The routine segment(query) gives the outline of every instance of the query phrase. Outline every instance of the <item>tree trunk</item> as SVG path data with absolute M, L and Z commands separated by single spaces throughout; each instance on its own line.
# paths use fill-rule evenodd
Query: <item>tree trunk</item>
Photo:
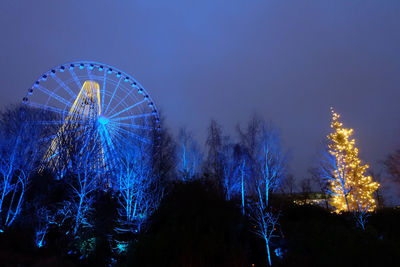
M 270 250 L 269 246 L 269 242 L 267 240 L 266 243 L 267 253 L 269 266 L 272 266 L 271 259 Z

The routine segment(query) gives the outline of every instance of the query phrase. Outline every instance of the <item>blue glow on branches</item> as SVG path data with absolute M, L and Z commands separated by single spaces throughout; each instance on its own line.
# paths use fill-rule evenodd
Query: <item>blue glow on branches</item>
M 117 254 L 122 254 L 126 253 L 128 249 L 129 243 L 124 241 L 116 241 L 117 245 L 114 247 L 114 251 L 115 250 Z
M 201 165 L 202 157 L 200 150 L 197 146 L 197 144 L 194 140 L 191 133 L 190 133 L 184 128 L 182 128 L 179 133 L 178 140 L 179 138 L 179 149 L 177 150 L 178 168 L 178 178 L 183 181 L 189 181 L 194 179 L 199 176 L 199 166 Z
M 152 172 L 152 167 L 149 146 L 139 142 L 135 147 L 131 147 L 127 146 L 125 150 L 121 151 L 121 162 L 120 169 L 118 172 L 118 189 L 120 196 L 118 200 L 119 202 L 118 215 L 119 213 L 118 225 L 116 229 L 117 232 L 122 233 L 127 232 L 136 233 L 140 232 L 150 216 L 157 207 L 160 200 L 160 198 L 157 192 L 153 187 L 154 179 L 158 178 Z
M 37 231 L 35 235 L 35 243 L 38 248 L 40 248 L 44 246 L 46 242 L 44 240 L 46 233 L 47 228 L 46 230 L 41 231 Z
M 0 162 L 0 226 L 2 230 L 6 227 L 9 227 L 14 221 L 21 211 L 22 207 L 22 203 L 24 196 L 28 179 L 26 172 L 22 167 L 25 159 L 19 155 L 22 146 L 20 137 L 17 137 L 16 140 L 8 140 L 12 142 L 4 144 L 10 151 L 12 155 L 1 155 Z

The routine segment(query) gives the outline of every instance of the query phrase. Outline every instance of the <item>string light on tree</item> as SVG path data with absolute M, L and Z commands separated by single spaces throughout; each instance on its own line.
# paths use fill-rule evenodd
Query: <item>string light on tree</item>
M 331 196 L 332 196 L 330 204 L 335 208 L 335 212 L 348 211 L 372 211 L 376 208 L 376 204 L 373 195 L 380 185 L 372 180 L 372 176 L 364 175 L 369 167 L 367 164 L 362 165 L 358 155 L 359 151 L 355 144 L 355 139 L 350 138 L 353 134 L 353 129 L 345 129 L 339 120 L 340 115 L 334 112 L 333 108 L 331 108 L 332 118 L 331 128 L 335 131 L 327 135 L 330 142 L 328 146 L 333 168 L 331 170 L 329 181 Z

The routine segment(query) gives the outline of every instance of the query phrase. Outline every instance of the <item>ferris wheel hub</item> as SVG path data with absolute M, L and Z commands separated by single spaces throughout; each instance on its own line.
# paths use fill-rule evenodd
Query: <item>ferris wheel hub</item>
M 108 124 L 109 120 L 107 117 L 101 115 L 100 117 L 99 115 L 98 122 L 103 125 L 104 125 Z

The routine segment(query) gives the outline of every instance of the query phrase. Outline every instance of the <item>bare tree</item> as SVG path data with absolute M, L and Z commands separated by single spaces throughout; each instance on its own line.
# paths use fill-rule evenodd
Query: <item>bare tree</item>
M 239 135 L 240 141 L 241 146 L 246 149 L 246 153 L 247 153 L 249 157 L 253 159 L 256 158 L 256 154 L 258 154 L 260 138 L 261 131 L 264 123 L 263 119 L 257 115 L 255 115 L 249 120 L 246 131 L 242 130 L 238 124 L 236 128 Z
M 237 168 L 238 168 L 238 173 L 240 177 L 240 189 L 241 195 L 242 213 L 244 216 L 245 212 L 245 208 L 246 204 L 245 201 L 246 189 L 248 185 L 248 183 L 246 183 L 247 173 L 248 173 L 247 170 L 246 160 L 247 159 L 243 158 Z
M 273 210 L 268 210 L 268 208 L 262 206 L 261 204 L 264 200 L 258 199 L 258 203 L 253 211 L 252 219 L 254 224 L 255 229 L 254 232 L 260 237 L 264 240 L 267 252 L 267 257 L 269 266 L 272 266 L 270 247 L 272 237 L 276 237 L 273 233 L 276 231 L 276 227 L 278 223 L 278 220 L 280 216 L 280 213 L 275 213 L 271 211 Z
M 1 227 L 0 230 L 2 232 L 5 227 L 9 227 L 14 221 L 21 211 L 22 203 L 26 189 L 28 181 L 27 175 L 21 165 L 20 159 L 17 154 L 18 147 L 20 146 L 18 138 L 17 137 L 17 142 L 12 146 L 8 148 L 12 150 L 9 157 L 2 157 L 0 160 L 0 210 Z
M 93 209 L 95 194 L 96 190 L 104 186 L 102 174 L 101 170 L 102 166 L 99 159 L 102 154 L 102 149 L 99 143 L 99 137 L 97 133 L 96 124 L 88 120 L 86 124 L 70 130 L 66 129 L 57 132 L 57 137 L 52 142 L 53 147 L 51 153 L 55 153 L 42 164 L 47 164 L 56 174 L 59 179 L 64 179 L 68 185 L 70 190 L 69 199 L 63 202 L 63 209 L 67 212 L 63 213 L 72 221 L 71 230 L 72 235 L 76 236 L 80 230 L 92 227 L 91 216 Z M 63 218 L 64 222 L 67 219 Z
M 94 202 L 95 191 L 98 187 L 99 177 L 91 162 L 93 154 L 92 153 L 88 153 L 82 156 L 79 161 L 77 161 L 79 165 L 79 169 L 74 169 L 73 173 L 75 174 L 69 183 L 72 189 L 72 196 L 69 204 L 72 212 L 74 224 L 73 227 L 73 234 L 75 235 L 81 227 L 91 227 L 90 219 L 90 215 L 92 211 Z
M 281 145 L 280 136 L 279 132 L 271 125 L 267 125 L 263 124 L 259 141 L 259 146 L 256 160 L 257 172 L 259 179 L 256 180 L 257 184 L 257 193 L 260 188 L 264 191 L 264 198 L 265 206 L 269 206 L 269 199 L 270 193 L 274 192 L 279 188 L 280 184 L 283 180 L 286 170 L 286 156 L 282 149 Z
M 325 179 L 321 179 L 321 175 L 319 169 L 317 168 L 309 168 L 308 171 L 309 172 L 311 176 L 311 180 L 316 184 L 317 184 L 322 195 L 326 209 L 329 209 L 329 198 L 328 200 L 329 192 L 329 184 L 327 180 Z
M 151 133 L 151 155 L 153 174 L 159 178 L 157 178 L 158 188 L 161 190 L 166 187 L 166 184 L 170 181 L 175 179 L 176 175 L 176 167 L 177 163 L 176 154 L 177 146 L 176 148 L 176 143 L 165 122 L 165 119 L 160 112 L 160 128 L 155 124 Z
M 234 197 L 240 192 L 241 188 L 240 189 L 239 174 L 238 176 L 239 170 L 237 161 L 235 157 L 235 147 L 232 143 L 228 143 L 223 146 L 223 153 L 224 157 L 222 169 L 223 169 L 223 184 L 225 196 L 226 200 L 230 200 Z
M 242 207 L 242 213 L 245 214 L 245 205 L 246 198 L 254 194 L 254 183 L 256 182 L 256 178 L 261 174 L 261 170 L 260 166 L 256 163 L 259 158 L 259 149 L 261 148 L 260 137 L 262 120 L 256 115 L 249 120 L 246 131 L 243 131 L 239 125 L 237 125 L 237 131 L 239 136 L 240 144 L 236 147 L 238 156 L 237 159 L 238 164 L 237 165 L 241 191 Z
M 278 189 L 283 179 L 286 172 L 286 157 L 281 146 L 280 133 L 270 124 L 260 123 L 260 127 L 254 152 L 255 157 L 253 163 L 256 176 L 253 184 L 256 195 L 251 212 L 252 217 L 255 225 L 257 234 L 264 239 L 267 251 L 268 261 L 269 265 L 272 265 L 271 260 L 270 249 L 271 239 L 276 228 L 280 214 L 279 210 L 275 207 L 274 209 L 270 200 L 270 195 Z
M 293 175 L 291 174 L 289 174 L 288 176 L 287 174 L 280 187 L 282 193 L 287 194 L 290 196 L 292 196 L 294 193 L 297 187 L 296 185 L 296 181 Z
M 301 193 L 303 204 L 309 204 L 308 201 L 310 199 L 311 191 L 312 193 L 311 183 L 311 179 L 309 178 L 305 178 L 300 181 L 300 185 Z
M 37 142 L 40 136 L 40 130 L 35 122 L 37 118 L 38 114 L 35 109 L 29 109 L 23 106 L 13 106 L 0 113 L 0 224 L 1 230 L 11 225 L 15 220 L 21 211 L 25 192 L 28 188 L 29 180 L 32 172 L 35 168 L 39 148 Z
M 250 169 L 251 165 L 249 163 L 251 162 L 248 156 L 245 151 L 240 144 L 233 145 L 226 142 L 223 147 L 222 167 L 223 169 L 223 185 L 226 199 L 229 200 L 240 195 L 241 201 L 242 213 L 245 214 L 246 208 L 246 199 L 249 195 L 252 190 L 251 188 L 251 184 L 249 181 L 251 177 L 250 174 Z
M 389 173 L 393 179 L 399 182 L 400 182 L 400 150 L 398 150 L 393 153 L 389 155 L 386 159 L 384 163 Z
M 119 207 L 118 211 L 119 215 L 117 231 L 120 232 L 127 232 L 136 233 L 140 232 L 150 216 L 158 206 L 161 199 L 161 195 L 157 187 L 157 178 L 152 171 L 151 159 L 148 147 L 139 144 L 135 147 L 132 147 L 128 150 L 122 152 L 121 168 L 119 174 L 119 184 L 118 188 L 119 196 Z
M 47 235 L 49 228 L 49 226 L 53 220 L 53 217 L 50 210 L 45 207 L 40 207 L 36 212 L 36 217 L 38 222 L 36 226 L 35 227 L 35 242 L 36 246 L 40 248 L 46 244 L 45 237 Z
M 222 157 L 221 153 L 223 144 L 223 139 L 221 127 L 215 120 L 211 120 L 210 125 L 208 129 L 208 136 L 206 141 L 206 145 L 208 149 L 208 152 L 206 161 L 206 165 L 209 170 L 217 179 L 219 181 L 222 176 Z
M 177 157 L 178 161 L 178 175 L 181 181 L 189 181 L 199 176 L 200 167 L 202 159 L 202 156 L 197 144 L 193 138 L 192 134 L 185 129 L 187 128 L 181 128 L 178 135 L 178 153 Z

